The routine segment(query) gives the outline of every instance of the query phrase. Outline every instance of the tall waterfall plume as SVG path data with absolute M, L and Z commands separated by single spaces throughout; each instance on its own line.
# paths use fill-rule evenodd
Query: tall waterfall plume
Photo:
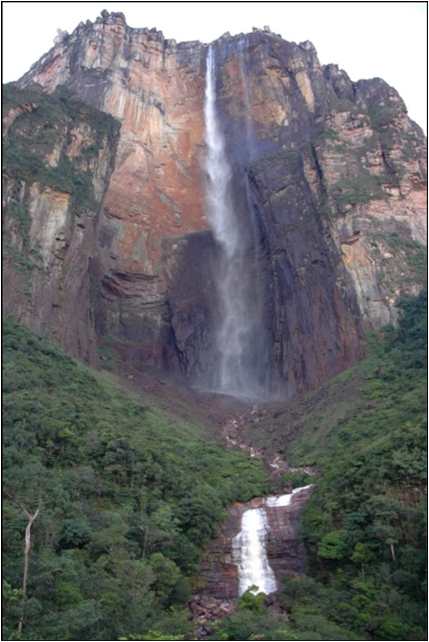
M 212 390 L 237 396 L 260 398 L 266 395 L 266 378 L 265 333 L 261 319 L 261 307 L 256 276 L 258 267 L 255 263 L 255 249 L 258 241 L 255 229 L 254 212 L 249 210 L 246 220 L 240 217 L 234 204 L 232 184 L 233 180 L 233 170 L 227 156 L 225 139 L 217 106 L 216 95 L 216 51 L 211 45 L 208 50 L 207 59 L 204 114 L 205 118 L 205 139 L 207 147 L 206 168 L 208 178 L 206 195 L 209 222 L 219 247 L 219 259 L 215 276 L 219 306 L 219 315 L 215 335 L 215 353 L 214 366 L 210 384 Z

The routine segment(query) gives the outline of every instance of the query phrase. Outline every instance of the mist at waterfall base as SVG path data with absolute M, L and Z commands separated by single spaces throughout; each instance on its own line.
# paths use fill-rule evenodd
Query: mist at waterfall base
M 291 493 L 267 497 L 262 507 L 249 509 L 243 513 L 241 521 L 241 530 L 232 542 L 232 554 L 239 571 L 239 596 L 251 588 L 254 593 L 261 592 L 269 594 L 277 591 L 277 582 L 273 571 L 269 563 L 267 552 L 267 540 L 269 533 L 269 526 L 265 506 L 276 509 L 290 506 L 293 496 L 311 487 L 311 484 L 293 490 Z
M 207 147 L 206 164 L 207 181 L 206 194 L 207 213 L 212 232 L 219 249 L 218 258 L 214 276 L 216 301 L 218 310 L 213 340 L 213 367 L 203 387 L 211 391 L 238 397 L 259 400 L 267 399 L 269 391 L 269 356 L 263 319 L 263 298 L 262 285 L 258 269 L 258 230 L 246 180 L 239 181 L 244 190 L 246 220 L 239 216 L 235 202 L 233 186 L 234 172 L 229 161 L 216 98 L 217 94 L 216 51 L 211 44 L 207 54 L 204 114 L 205 120 L 205 139 Z M 251 142 L 249 120 L 246 112 L 244 116 L 249 159 L 251 156 Z M 243 89 L 248 109 L 248 89 L 246 85 Z M 245 75 L 241 66 L 241 81 L 245 83 Z

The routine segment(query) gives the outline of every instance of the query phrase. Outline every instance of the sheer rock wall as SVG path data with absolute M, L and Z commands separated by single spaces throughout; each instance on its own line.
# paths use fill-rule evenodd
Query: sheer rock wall
M 256 221 L 260 271 L 265 283 L 264 307 L 266 323 L 270 330 L 273 391 L 285 396 L 316 386 L 360 357 L 362 330 L 395 321 L 394 303 L 400 294 L 416 292 L 425 280 L 425 140 L 421 129 L 407 117 L 405 105 L 395 90 L 379 79 L 352 82 L 336 65 L 321 66 L 312 43 L 293 44 L 270 32 L 257 30 L 248 35 L 224 35 L 215 42 L 218 104 L 233 170 L 233 198 L 245 227 L 251 212 Z M 81 233 L 83 245 L 73 245 L 75 257 L 91 255 L 91 297 L 86 286 L 77 294 L 70 292 L 70 310 L 62 315 L 71 335 L 78 333 L 71 316 L 85 298 L 97 345 L 108 345 L 139 367 L 166 368 L 196 380 L 211 364 L 210 356 L 211 332 L 216 320 L 216 301 L 210 278 L 216 268 L 216 250 L 205 214 L 204 133 L 204 93 L 207 46 L 199 42 L 181 43 L 165 39 L 160 31 L 127 27 L 123 14 L 105 12 L 94 22 L 81 23 L 71 35 L 65 35 L 17 84 L 24 89 L 37 82 L 49 94 L 64 86 L 83 102 L 116 118 L 121 125 L 118 145 L 105 150 L 104 166 L 115 170 L 104 174 L 105 189 L 94 224 Z M 35 181 L 27 186 L 26 197 L 31 216 L 45 221 L 46 230 L 54 228 L 67 208 L 67 195 L 47 196 Z M 6 122 L 12 127 L 32 115 L 26 102 L 6 112 Z M 87 348 L 57 332 L 58 339 L 75 353 L 87 357 Z

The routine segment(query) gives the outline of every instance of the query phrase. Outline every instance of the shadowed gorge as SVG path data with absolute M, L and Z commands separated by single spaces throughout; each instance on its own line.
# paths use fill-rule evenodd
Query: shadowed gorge
M 4 86 L 3 99 L 4 487 L 4 560 L 5 639 L 100 640 L 421 640 L 425 639 L 425 467 L 426 314 L 426 139 L 396 91 L 380 78 L 353 81 L 335 64 L 322 65 L 311 42 L 291 43 L 264 27 L 245 34 L 225 34 L 211 43 L 174 41 L 155 29 L 129 27 L 122 13 L 102 11 L 100 16 L 58 36 L 53 47 L 18 81 Z

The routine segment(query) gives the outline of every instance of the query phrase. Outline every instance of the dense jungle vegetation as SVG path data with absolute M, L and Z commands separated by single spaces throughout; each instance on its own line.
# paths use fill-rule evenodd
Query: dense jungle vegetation
M 267 492 L 267 481 L 261 465 L 236 452 L 228 451 L 212 443 L 200 427 L 178 422 L 120 390 L 106 375 L 96 374 L 63 354 L 59 349 L 9 320 L 4 324 L 3 455 L 4 472 L 3 539 L 4 639 L 57 640 L 173 639 L 191 633 L 185 606 L 203 545 L 212 537 L 227 505 Z M 25 600 L 22 589 L 24 554 L 24 535 L 28 517 L 40 509 L 31 529 L 32 546 Z M 22 634 L 17 632 L 22 618 Z

